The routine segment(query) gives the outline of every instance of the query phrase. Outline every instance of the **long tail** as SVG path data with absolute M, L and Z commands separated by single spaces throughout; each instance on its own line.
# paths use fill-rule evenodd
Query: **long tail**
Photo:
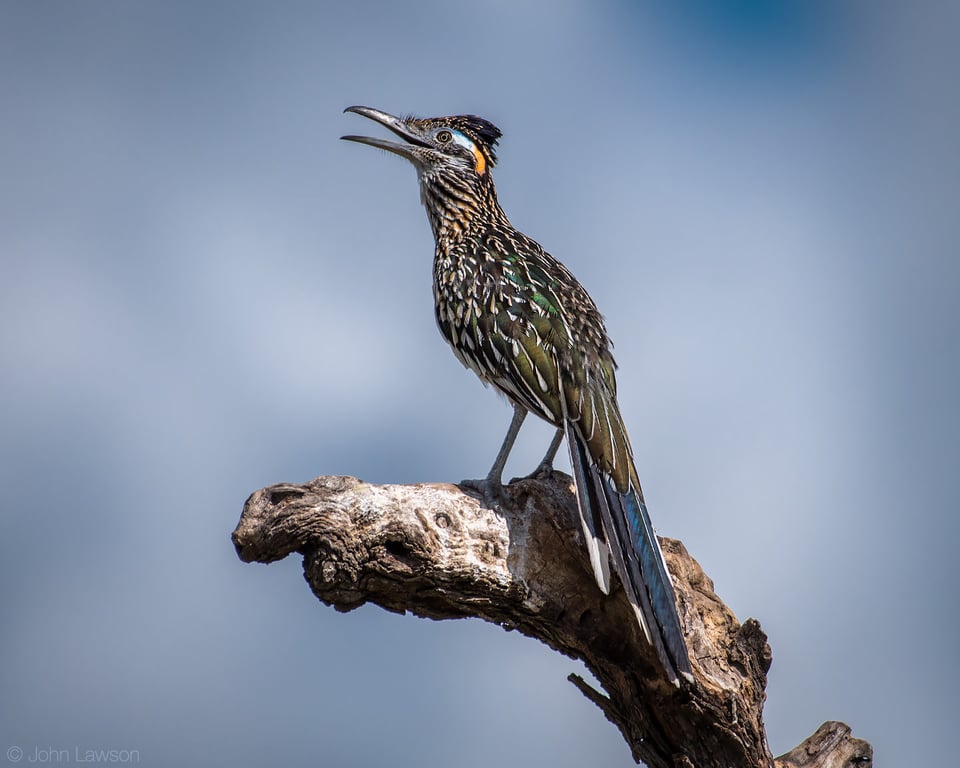
M 648 640 L 653 646 L 671 682 L 679 685 L 678 674 L 692 681 L 692 673 L 669 574 L 632 466 L 626 491 L 618 492 L 613 478 L 601 469 L 598 462 L 591 457 L 588 445 L 576 423 L 567 418 L 565 426 L 578 499 L 581 520 L 597 582 L 605 593 L 609 591 L 609 556 Z

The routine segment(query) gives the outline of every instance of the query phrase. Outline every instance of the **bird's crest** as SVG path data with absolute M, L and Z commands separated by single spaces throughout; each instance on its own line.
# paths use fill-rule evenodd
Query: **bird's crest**
M 458 128 L 477 142 L 483 150 L 491 167 L 496 164 L 496 157 L 495 148 L 502 134 L 498 127 L 486 119 L 473 115 L 466 115 L 453 118 L 458 124 Z

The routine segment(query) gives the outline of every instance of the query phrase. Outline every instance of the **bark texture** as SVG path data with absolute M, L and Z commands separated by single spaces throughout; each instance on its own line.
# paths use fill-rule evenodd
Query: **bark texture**
M 556 472 L 549 478 L 517 481 L 506 488 L 507 497 L 495 512 L 458 487 L 450 484 L 372 485 L 351 477 L 321 477 L 302 485 L 280 484 L 257 491 L 248 498 L 232 540 L 243 561 L 273 562 L 295 552 L 303 555 L 305 578 L 319 600 L 345 612 L 370 601 L 392 611 L 436 619 L 476 616 L 538 639 L 560 652 L 583 661 L 601 684 L 602 693 L 574 674 L 570 680 L 603 711 L 625 738 L 635 759 L 653 768 L 831 768 L 869 766 L 873 758 L 869 743 L 851 738 L 849 726 L 830 721 L 794 750 L 774 760 L 767 745 L 762 716 L 771 651 L 760 625 L 752 618 L 741 624 L 714 593 L 712 582 L 678 540 L 660 538 L 674 583 L 696 682 L 677 688 L 666 681 L 621 589 L 604 596 L 597 588 L 581 538 L 570 477 Z

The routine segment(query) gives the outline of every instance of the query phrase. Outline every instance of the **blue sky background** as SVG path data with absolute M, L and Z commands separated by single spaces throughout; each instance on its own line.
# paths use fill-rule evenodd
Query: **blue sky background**
M 683 539 L 739 618 L 758 617 L 774 648 L 765 719 L 775 754 L 791 748 L 827 719 L 846 720 L 887 765 L 950 765 L 956 714 L 956 573 L 958 436 L 957 254 L 960 181 L 957 12 L 946 3 L 806 2 L 502 2 L 260 3 L 3 2 L 0 16 L 0 765 L 10 749 L 139 749 L 141 765 L 437 766 L 633 764 L 616 730 L 564 678 L 579 665 L 525 638 L 476 621 L 433 623 L 366 607 L 344 616 L 317 603 L 302 580 L 298 557 L 266 567 L 239 563 L 229 539 L 247 493 L 270 483 L 344 472 L 375 482 L 453 481 L 486 473 L 510 418 L 509 408 L 456 363 L 434 328 L 430 291 L 432 242 L 411 169 L 396 158 L 336 139 L 377 128 L 340 110 L 353 103 L 424 115 L 478 112 L 504 129 L 497 186 L 510 219 L 573 269 L 605 313 L 620 365 L 621 402 L 653 516 L 661 533 Z M 527 425 L 507 471 L 525 474 L 539 459 L 551 429 Z

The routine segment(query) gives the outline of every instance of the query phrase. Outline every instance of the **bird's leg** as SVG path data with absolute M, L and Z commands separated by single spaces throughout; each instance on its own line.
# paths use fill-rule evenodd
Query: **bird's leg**
M 522 479 L 539 479 L 549 476 L 553 470 L 553 462 L 564 436 L 564 429 L 560 426 L 555 434 L 543 458 L 533 472 Z
M 526 409 L 514 403 L 514 414 L 510 426 L 495 460 L 486 478 L 479 480 L 463 480 L 461 485 L 473 490 L 481 492 L 488 505 L 495 506 L 497 501 L 503 497 L 502 472 L 527 413 Z

